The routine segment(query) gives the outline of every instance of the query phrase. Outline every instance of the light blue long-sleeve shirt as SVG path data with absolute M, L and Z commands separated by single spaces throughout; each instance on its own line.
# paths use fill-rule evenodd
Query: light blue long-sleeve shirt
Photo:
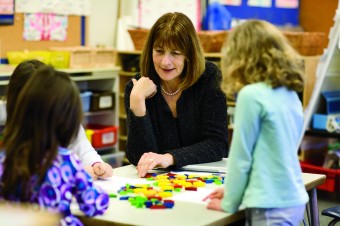
M 264 83 L 256 83 L 243 87 L 238 94 L 236 105 L 234 130 L 228 162 L 228 169 L 225 184 L 225 194 L 222 203 L 222 208 L 226 211 L 232 213 L 238 210 L 241 205 L 246 208 L 282 208 L 291 207 L 307 203 L 308 197 L 302 178 L 302 173 L 298 159 L 297 153 L 298 143 L 302 132 L 303 122 L 303 111 L 301 103 L 295 91 L 290 91 L 284 87 L 274 89 Z

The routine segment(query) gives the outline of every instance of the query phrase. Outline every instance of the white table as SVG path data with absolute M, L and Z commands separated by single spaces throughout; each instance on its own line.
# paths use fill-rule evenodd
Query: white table
M 244 211 L 239 211 L 233 214 L 218 211 L 208 210 L 205 203 L 201 201 L 204 196 L 205 198 L 206 189 L 212 190 L 218 186 L 213 185 L 211 186 L 206 186 L 205 192 L 182 191 L 190 196 L 195 193 L 194 200 L 177 200 L 176 198 L 177 194 L 174 195 L 175 205 L 173 209 L 160 210 L 140 209 L 133 206 L 127 201 L 122 201 L 117 198 L 110 199 L 110 204 L 108 209 L 104 215 L 91 218 L 85 217 L 79 210 L 73 211 L 81 220 L 86 225 L 94 225 L 98 226 L 103 225 L 160 225 L 165 226 L 170 225 L 182 226 L 217 225 L 226 225 L 237 221 L 245 217 Z M 148 183 L 145 179 L 138 178 L 136 170 L 134 166 L 130 165 L 114 169 L 114 175 L 110 180 L 95 182 L 109 192 L 117 192 L 116 188 L 127 183 Z M 326 176 L 317 174 L 310 174 L 304 173 L 303 176 L 304 182 L 307 190 L 312 192 L 310 193 L 311 203 L 313 203 L 311 212 L 315 213 L 314 207 L 317 210 L 315 187 L 324 182 Z M 318 221 L 315 217 L 312 220 Z M 200 174 L 196 172 L 191 174 Z

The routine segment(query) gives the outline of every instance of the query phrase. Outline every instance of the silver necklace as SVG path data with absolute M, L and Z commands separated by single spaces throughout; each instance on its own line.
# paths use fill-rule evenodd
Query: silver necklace
M 178 88 L 175 92 L 171 93 L 167 92 L 163 87 L 164 86 L 160 85 L 162 90 L 166 95 L 171 96 L 175 96 L 181 89 L 182 88 Z

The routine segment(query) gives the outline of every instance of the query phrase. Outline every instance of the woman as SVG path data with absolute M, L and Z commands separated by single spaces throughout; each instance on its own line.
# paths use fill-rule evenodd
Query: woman
M 140 177 L 146 176 L 147 171 L 156 167 L 170 168 L 178 168 L 190 164 L 217 161 L 228 155 L 227 109 L 226 98 L 220 88 L 221 76 L 220 71 L 215 64 L 205 61 L 201 45 L 194 27 L 190 19 L 184 14 L 176 12 L 166 14 L 159 18 L 151 29 L 140 60 L 140 72 L 132 80 L 127 83 L 125 90 L 125 105 L 127 116 L 128 137 L 126 154 L 129 161 L 136 166 Z

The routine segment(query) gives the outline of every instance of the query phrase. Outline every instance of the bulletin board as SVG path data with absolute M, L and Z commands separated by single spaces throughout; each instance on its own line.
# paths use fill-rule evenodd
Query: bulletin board
M 230 13 L 233 18 L 244 19 L 259 19 L 268 21 L 274 24 L 279 26 L 283 26 L 288 24 L 294 26 L 299 26 L 299 7 L 295 8 L 287 8 L 277 7 L 277 0 L 271 0 L 271 5 L 268 7 L 261 7 L 251 6 L 247 4 L 250 2 L 254 2 L 256 1 L 244 0 L 239 0 L 240 5 L 232 5 L 226 4 L 224 5 Z M 225 1 L 221 0 L 220 3 L 227 2 L 231 1 Z M 208 5 L 209 4 L 210 0 L 207 0 Z M 260 0 L 257 2 L 261 2 Z
M 20 13 L 15 13 L 14 18 L 14 24 L 12 25 L 0 26 L 0 59 L 6 58 L 7 51 L 12 51 L 35 50 L 47 50 L 51 47 L 56 47 L 75 46 L 86 45 L 86 41 L 87 33 L 88 29 L 86 29 L 87 25 L 85 16 L 80 16 L 72 15 L 68 16 L 67 41 L 27 41 L 23 39 L 23 27 L 24 19 L 23 21 L 24 14 Z

